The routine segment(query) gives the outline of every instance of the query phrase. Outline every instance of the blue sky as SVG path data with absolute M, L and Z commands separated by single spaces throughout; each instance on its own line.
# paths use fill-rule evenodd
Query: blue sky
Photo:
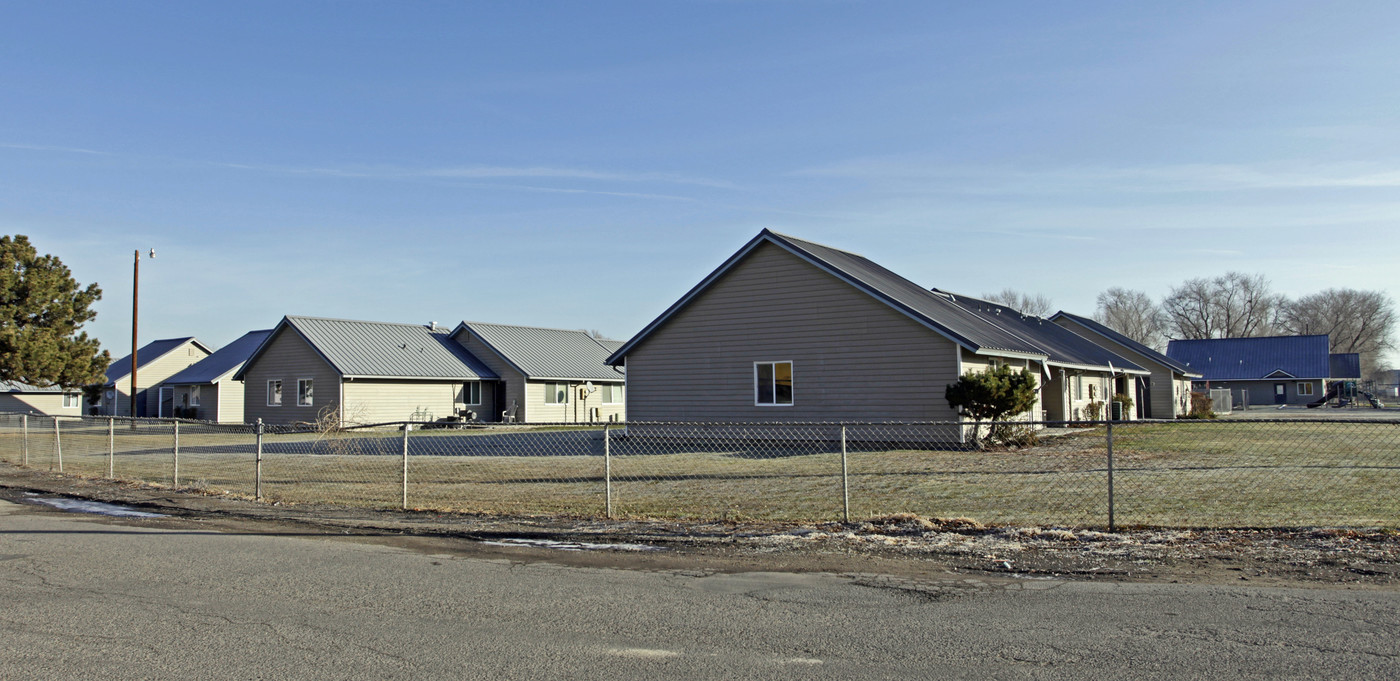
M 1400 293 L 1400 87 L 1400 3 L 1019 3 L 754 1 L 594 2 L 343 2 L 290 3 L 18 3 L 0 23 L 0 232 L 26 235 L 106 293 L 90 330 L 118 356 L 129 352 L 132 252 L 155 247 L 158 258 L 142 262 L 141 339 L 194 335 L 216 347 L 292 314 L 421 323 L 472 320 L 600 330 L 613 338 L 629 338 L 763 227 L 858 252 L 922 284 L 976 295 L 1010 287 L 1050 297 L 1057 307 L 1090 315 L 1097 292 L 1118 285 L 1160 296 L 1183 279 L 1235 270 L 1264 274 L 1285 294 L 1302 295 L 1336 285 Z

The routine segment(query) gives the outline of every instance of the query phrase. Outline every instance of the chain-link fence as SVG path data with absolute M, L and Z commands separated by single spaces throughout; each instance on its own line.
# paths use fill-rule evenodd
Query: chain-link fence
M 734 423 L 520 424 L 420 430 L 424 424 L 384 424 L 373 428 L 320 431 L 297 427 L 231 426 L 168 420 L 0 415 L 0 461 L 74 475 L 115 478 L 274 502 L 503 514 L 812 521 L 872 518 L 901 512 L 941 518 L 966 517 L 983 523 L 1078 527 L 1153 526 L 1166 527 L 1400 526 L 1400 421 L 1280 420 L 1021 424 L 973 446 L 968 426 L 945 423 L 751 424 Z

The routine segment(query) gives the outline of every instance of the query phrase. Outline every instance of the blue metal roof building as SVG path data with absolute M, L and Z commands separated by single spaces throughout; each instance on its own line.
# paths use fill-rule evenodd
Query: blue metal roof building
M 1336 371 L 1359 376 L 1359 356 L 1354 370 L 1347 355 L 1334 355 L 1329 352 L 1328 335 L 1190 340 L 1174 340 L 1169 342 L 1167 354 L 1203 375 L 1197 382 L 1198 388 L 1229 389 L 1234 405 L 1270 405 L 1275 406 L 1315 404 L 1326 394 L 1328 380 L 1350 376 L 1338 376 Z
M 1324 335 L 1186 340 L 1173 340 L 1168 343 L 1167 355 L 1201 375 L 1203 381 L 1283 379 L 1326 379 L 1331 377 L 1331 369 L 1328 336 Z

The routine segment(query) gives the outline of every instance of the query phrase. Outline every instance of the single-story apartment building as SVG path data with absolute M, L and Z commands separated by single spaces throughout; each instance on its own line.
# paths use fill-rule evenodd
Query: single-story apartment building
M 1133 399 L 1133 407 L 1123 411 L 1120 416 L 1124 421 L 1142 418 L 1141 406 L 1145 400 L 1143 379 L 1150 377 L 1150 371 L 1128 358 L 1041 317 L 1024 314 L 1006 305 L 934 288 L 933 292 L 947 297 L 965 309 L 1024 337 L 1046 353 L 1045 367 L 1048 371 L 1042 378 L 1042 411 L 1038 418 L 1047 421 L 1068 421 L 1088 418 L 1092 404 L 1100 403 L 1105 415 L 1112 416 L 1112 398 L 1119 393 Z
M 1106 348 L 1149 370 L 1149 375 L 1138 379 L 1140 385 L 1138 407 L 1140 417 L 1150 419 L 1171 419 L 1185 415 L 1190 411 L 1189 394 L 1192 388 L 1192 381 L 1203 378 L 1201 373 L 1192 370 L 1182 363 L 1090 318 L 1059 311 L 1051 316 L 1049 320 Z
M 136 403 L 136 417 L 152 417 L 171 416 L 173 412 L 173 388 L 156 389 L 172 376 L 212 354 L 212 350 L 193 337 L 154 340 L 137 350 Z M 106 379 L 98 405 L 88 405 L 88 413 L 96 415 L 131 416 L 131 355 L 128 354 L 112 363 L 106 373 Z
M 244 384 L 244 421 L 278 424 L 313 423 L 369 424 L 408 421 L 428 422 L 453 417 L 492 403 L 492 390 L 500 376 L 454 341 L 447 329 L 431 325 L 403 324 L 287 315 L 272 329 L 232 378 Z
M 270 329 L 249 332 L 205 358 L 170 377 L 160 387 L 172 389 L 174 407 L 167 416 L 171 416 L 224 423 L 243 423 L 244 397 L 244 383 L 231 379 L 270 333 Z
M 0 412 L 9 413 L 33 413 L 51 416 L 82 416 L 83 397 L 80 390 L 58 386 L 38 387 L 15 381 L 0 381 Z
M 481 420 L 496 421 L 572 423 L 625 420 L 624 372 L 606 363 L 608 356 L 620 346 L 620 342 L 600 339 L 585 331 L 462 321 L 451 335 L 472 355 L 492 369 L 500 378 L 492 393 L 495 398 L 491 411 L 480 414 Z
M 1054 340 L 1037 331 L 1047 326 L 977 301 L 925 288 L 857 254 L 764 229 L 608 358 L 608 363 L 627 368 L 627 418 L 632 421 L 708 422 L 959 421 L 961 416 L 946 401 L 945 388 L 964 374 L 1004 364 L 1036 374 L 1041 389 L 1029 418 L 1039 417 L 1047 404 L 1073 417 L 1092 394 L 1072 372 L 1082 370 L 1099 401 L 1109 395 L 1115 374 L 1146 371 L 1108 352 L 1095 353 L 1096 359 L 1078 356 L 1084 344 L 1062 329 L 1049 332 L 1067 346 L 1051 349 Z M 1081 386 L 1063 403 L 1064 387 L 1045 387 L 1058 379 Z

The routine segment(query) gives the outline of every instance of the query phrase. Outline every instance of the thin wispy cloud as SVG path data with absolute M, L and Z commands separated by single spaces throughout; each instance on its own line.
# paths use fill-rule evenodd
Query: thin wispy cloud
M 47 145 L 17 144 L 15 143 L 0 143 L 0 148 L 20 150 L 93 155 L 111 155 L 107 152 L 99 151 L 90 149 Z
M 684 185 L 726 189 L 738 189 L 737 185 L 726 181 L 655 172 L 620 172 L 544 166 L 489 166 L 483 165 L 419 168 L 388 166 L 297 167 L 231 163 L 215 163 L 221 167 L 261 172 L 362 179 L 462 179 L 525 178 Z
M 792 171 L 794 177 L 823 178 L 880 182 L 896 190 L 919 186 L 925 191 L 953 191 L 970 194 L 1054 194 L 1078 191 L 1107 192 L 1157 193 L 1360 188 L 1400 188 L 1400 162 L 1386 165 L 1230 164 L 1172 164 L 1153 166 L 1073 166 L 1032 170 L 1006 167 L 960 166 L 930 159 L 861 159 Z

